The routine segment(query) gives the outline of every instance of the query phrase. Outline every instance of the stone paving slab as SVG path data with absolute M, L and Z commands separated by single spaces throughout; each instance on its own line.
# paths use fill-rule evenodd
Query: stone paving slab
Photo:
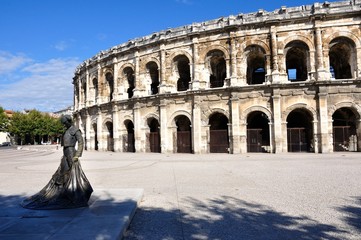
M 122 239 L 123 236 L 135 213 L 137 207 L 143 197 L 143 189 L 95 189 L 89 202 L 89 207 L 75 209 L 53 210 L 35 210 L 25 209 L 20 206 L 21 199 L 30 194 L 24 193 L 14 196 L 13 192 L 0 192 L 3 200 L 0 204 L 0 239 L 5 240 L 17 239 L 28 240 L 50 239 L 53 240 L 94 239 L 100 240 L 113 239 Z

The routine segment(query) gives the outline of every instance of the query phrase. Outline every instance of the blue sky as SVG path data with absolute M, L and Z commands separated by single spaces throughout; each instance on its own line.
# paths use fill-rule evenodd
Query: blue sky
M 201 22 L 231 15 L 254 12 L 260 9 L 272 11 L 282 6 L 291 7 L 312 4 L 317 1 L 305 0 L 256 0 L 252 1 L 232 0 L 135 0 L 131 1 L 113 0 L 0 0 L 0 106 L 6 109 L 18 111 L 25 109 L 34 109 L 51 112 L 60 110 L 73 104 L 73 90 L 72 81 L 74 70 L 80 63 L 102 51 L 135 38 L 145 36 L 169 28 L 179 27 L 197 22 Z

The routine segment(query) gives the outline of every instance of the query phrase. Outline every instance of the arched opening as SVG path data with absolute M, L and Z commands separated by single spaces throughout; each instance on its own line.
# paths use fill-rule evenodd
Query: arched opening
M 113 123 L 111 122 L 106 122 L 105 127 L 106 125 L 107 133 L 107 150 L 110 151 L 114 151 L 114 142 L 113 127 Z
M 210 116 L 209 120 L 210 130 L 210 152 L 213 153 L 228 153 L 229 151 L 229 144 L 228 123 L 228 119 L 224 114 L 220 113 L 215 113 Z
M 191 122 L 188 117 L 184 116 L 185 115 L 176 116 L 175 123 L 177 127 L 177 152 L 180 153 L 192 153 L 192 143 L 191 138 L 192 140 L 191 133 Z
M 207 54 L 207 59 L 209 59 L 210 71 L 210 88 L 223 87 L 225 78 L 226 78 L 226 64 L 225 57 L 223 52 L 219 50 L 215 50 L 210 52 Z
M 313 132 L 312 117 L 306 110 L 302 109 L 296 109 L 289 114 L 287 118 L 287 132 L 288 152 L 309 152 L 314 151 L 312 137 L 313 139 Z
M 289 43 L 288 43 L 285 48 L 286 54 L 286 68 L 288 76 L 289 81 L 304 81 L 308 79 L 308 70 L 307 66 L 309 49 L 307 45 L 304 43 L 300 41 L 294 41 Z
M 147 63 L 146 67 L 151 79 L 151 83 L 150 88 L 151 93 L 149 94 L 153 95 L 158 94 L 159 90 L 158 88 L 160 83 L 159 80 L 159 76 L 158 65 L 154 62 L 150 62 L 148 63 Z
M 153 118 L 151 118 L 147 121 L 149 129 L 148 137 L 149 141 L 149 146 L 150 152 L 155 152 L 159 153 L 161 152 L 160 141 L 160 125 L 157 119 Z
M 267 115 L 260 111 L 256 111 L 251 113 L 250 113 L 247 119 L 247 151 L 250 152 L 270 152 L 270 148 L 269 121 Z
M 92 82 L 93 83 L 94 91 L 94 103 L 97 103 L 99 89 L 98 86 L 98 79 L 96 78 L 94 78 Z
M 107 74 L 106 72 L 106 80 L 108 84 L 109 90 L 109 101 L 112 101 L 113 97 L 114 87 L 114 79 L 112 74 L 108 72 Z
M 95 123 L 93 124 L 94 138 L 94 150 L 98 150 L 99 149 L 98 144 L 98 139 L 97 128 L 97 124 Z
M 82 88 L 81 86 L 82 91 L 83 101 L 84 101 L 84 105 L 86 105 L 87 97 L 87 85 L 85 79 L 82 81 Z
M 125 152 L 135 152 L 135 144 L 134 129 L 134 125 L 132 121 L 128 120 L 124 123 L 127 130 L 127 134 L 126 135 L 123 139 L 124 148 L 123 146 L 123 148 Z
M 332 75 L 333 73 L 333 78 L 338 79 L 348 79 L 353 78 L 352 73 L 354 68 L 355 62 L 354 64 L 355 45 L 350 39 L 343 37 L 338 37 L 330 42 L 329 60 L 330 62 L 330 71 Z M 331 70 L 332 67 L 332 72 Z
M 184 55 L 180 55 L 175 58 L 174 61 L 177 67 L 178 75 L 179 77 L 177 81 L 177 91 L 186 91 L 189 87 L 189 83 L 191 80 L 190 67 L 189 63 L 190 65 L 189 59 Z
M 123 72 L 128 84 L 128 86 L 127 90 L 128 98 L 132 98 L 134 93 L 133 92 L 134 88 L 135 90 L 135 79 L 134 70 L 130 67 L 126 67 L 123 71 Z
M 356 117 L 352 110 L 348 108 L 344 107 L 337 110 L 335 112 L 332 116 L 333 122 L 333 145 L 334 151 L 357 151 Z
M 266 69 L 265 55 L 265 51 L 261 47 L 254 45 L 246 48 L 246 51 L 248 51 L 247 58 L 247 82 L 249 85 L 256 84 L 261 84 L 265 82 Z

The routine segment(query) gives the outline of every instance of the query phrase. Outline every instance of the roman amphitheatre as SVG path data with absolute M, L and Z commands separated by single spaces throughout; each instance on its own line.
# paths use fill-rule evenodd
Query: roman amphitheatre
M 130 40 L 98 53 L 78 66 L 73 77 L 75 118 L 84 135 L 87 150 L 127 152 L 192 153 L 229 153 L 233 154 L 253 152 L 275 153 L 296 152 L 328 153 L 338 151 L 361 151 L 361 128 L 360 124 L 361 106 L 361 0 L 317 3 L 292 7 L 281 6 L 273 11 L 260 10 L 256 12 L 234 15 L 164 30 L 142 37 Z

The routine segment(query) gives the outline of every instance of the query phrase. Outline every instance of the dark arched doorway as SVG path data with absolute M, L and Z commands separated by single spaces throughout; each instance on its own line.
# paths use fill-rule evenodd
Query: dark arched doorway
M 213 153 L 228 153 L 229 151 L 229 145 L 228 124 L 228 118 L 223 114 L 219 113 L 215 113 L 210 116 L 209 120 L 210 130 L 210 152 Z
M 352 110 L 348 108 L 341 108 L 336 110 L 332 117 L 333 121 L 333 145 L 334 151 L 357 151 L 357 144 L 356 121 L 356 117 Z
M 269 125 L 269 121 L 267 117 L 263 112 L 259 111 L 255 111 L 255 112 L 250 113 L 247 119 L 247 151 L 250 152 L 270 152 L 270 144 Z
M 134 125 L 132 121 L 128 120 L 124 122 L 127 130 L 127 134 L 124 136 L 123 141 L 124 146 L 123 148 L 125 152 L 135 152 L 135 144 L 134 129 Z
M 312 116 L 306 111 L 302 109 L 296 109 L 289 114 L 287 118 L 287 132 L 288 152 L 309 152 L 313 151 L 312 139 L 313 135 Z
M 149 118 L 151 119 L 148 119 L 149 132 L 148 134 L 149 144 L 149 148 L 150 152 L 155 152 L 159 153 L 161 152 L 160 141 L 160 132 L 159 128 L 160 126 L 158 120 L 154 118 Z
M 93 124 L 94 138 L 94 150 L 98 150 L 99 149 L 98 146 L 98 139 L 97 128 L 97 124 L 95 123 Z
M 177 128 L 177 153 L 192 153 L 191 128 L 191 123 L 188 117 L 184 116 L 185 115 L 181 115 L 177 117 L 176 117 L 175 121 Z
M 106 125 L 105 123 L 107 130 L 107 151 L 114 151 L 114 144 L 113 127 L 113 123 L 111 122 L 106 122 Z

